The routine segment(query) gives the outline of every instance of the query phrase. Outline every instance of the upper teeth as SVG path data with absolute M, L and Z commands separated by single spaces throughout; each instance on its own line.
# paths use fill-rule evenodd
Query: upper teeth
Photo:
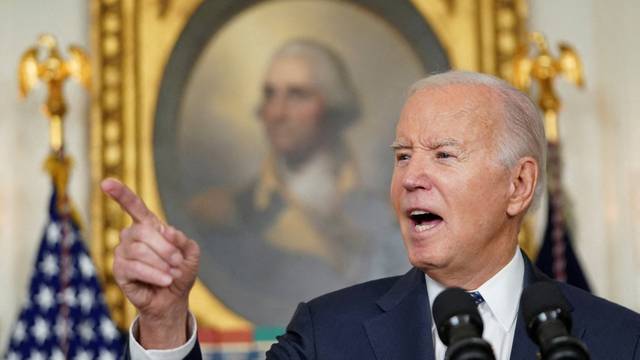
M 411 216 L 422 215 L 428 214 L 429 212 L 421 210 L 412 210 L 410 214 Z

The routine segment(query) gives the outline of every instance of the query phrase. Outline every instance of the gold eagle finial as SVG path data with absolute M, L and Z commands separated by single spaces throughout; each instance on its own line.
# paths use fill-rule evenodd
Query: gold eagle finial
M 48 96 L 43 108 L 44 113 L 51 121 L 50 139 L 52 150 L 56 152 L 61 151 L 63 143 L 62 120 L 66 112 L 66 104 L 62 93 L 64 81 L 69 78 L 73 78 L 86 88 L 90 88 L 90 80 L 91 76 L 89 59 L 85 51 L 74 45 L 69 47 L 69 59 L 65 61 L 59 52 L 56 39 L 50 34 L 40 36 L 36 45 L 27 49 L 22 55 L 18 68 L 19 94 L 23 99 L 33 90 L 39 81 L 44 82 L 48 89 Z
M 560 108 L 560 101 L 553 88 L 553 80 L 561 75 L 570 82 L 581 88 L 584 86 L 583 66 L 579 57 L 573 47 L 565 43 L 559 44 L 560 55 L 556 58 L 552 57 L 546 38 L 540 33 L 534 32 L 530 34 L 529 40 L 537 49 L 537 54 L 529 57 L 529 48 L 528 43 L 518 51 L 513 62 L 514 70 L 512 82 L 517 88 L 529 92 L 533 79 L 537 81 L 540 87 L 538 102 L 545 115 L 545 125 L 548 141 L 553 142 L 558 142 L 557 113 Z

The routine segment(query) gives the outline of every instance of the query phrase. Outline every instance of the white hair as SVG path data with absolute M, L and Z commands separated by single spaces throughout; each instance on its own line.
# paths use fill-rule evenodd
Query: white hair
M 501 100 L 505 129 L 498 136 L 499 159 L 503 165 L 510 168 L 517 164 L 520 159 L 526 156 L 531 156 L 536 160 L 539 174 L 531 207 L 536 208 L 540 201 L 544 190 L 546 167 L 546 150 L 547 146 L 543 121 L 540 113 L 537 107 L 527 95 L 515 88 L 505 81 L 494 76 L 478 73 L 463 71 L 450 71 L 432 75 L 417 81 L 409 88 L 408 96 L 426 88 L 440 88 L 452 85 L 466 85 L 487 87 Z
M 335 127 L 338 131 L 350 125 L 357 120 L 360 114 L 360 104 L 355 87 L 345 64 L 335 51 L 323 44 L 312 40 L 304 39 L 294 39 L 286 43 L 275 52 L 271 59 L 271 63 L 280 58 L 287 57 L 300 57 L 309 63 L 312 69 L 313 81 L 326 100 L 326 119 L 330 125 Z

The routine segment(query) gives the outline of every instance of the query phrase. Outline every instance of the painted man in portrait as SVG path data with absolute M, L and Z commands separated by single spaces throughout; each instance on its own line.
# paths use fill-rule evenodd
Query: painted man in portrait
M 322 293 L 377 277 L 402 273 L 408 268 L 394 219 L 385 199 L 364 188 L 360 182 L 358 169 L 351 152 L 345 136 L 347 130 L 360 119 L 360 104 L 355 86 L 343 61 L 327 46 L 308 40 L 293 40 L 278 49 L 271 59 L 264 79 L 262 99 L 256 112 L 270 147 L 259 174 L 248 182 L 243 179 L 232 189 L 212 189 L 195 197 L 188 206 L 192 215 L 205 229 L 206 238 L 199 240 L 203 251 L 201 279 L 229 307 L 254 323 L 284 327 L 298 301 L 311 298 Z M 239 146 L 252 146 L 239 140 Z

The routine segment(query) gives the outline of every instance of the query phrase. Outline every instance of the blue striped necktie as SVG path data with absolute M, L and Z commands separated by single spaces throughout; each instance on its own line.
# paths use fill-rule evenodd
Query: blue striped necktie
M 486 302 L 485 301 L 481 294 L 477 291 L 472 291 L 474 292 L 468 292 L 468 293 L 473 299 L 476 306 L 478 306 L 484 302 Z

